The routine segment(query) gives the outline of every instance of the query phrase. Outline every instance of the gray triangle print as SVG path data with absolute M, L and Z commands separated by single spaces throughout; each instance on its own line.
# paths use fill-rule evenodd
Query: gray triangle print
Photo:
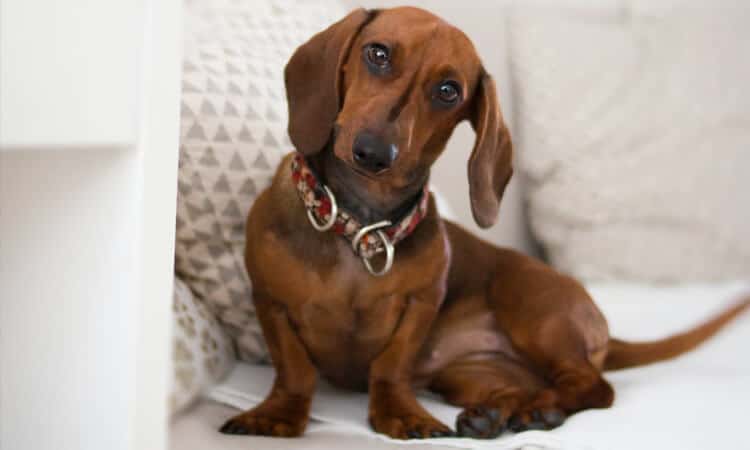
M 238 85 L 233 82 L 230 81 L 228 85 L 228 91 L 230 94 L 237 95 L 244 95 L 243 91 L 241 89 Z
M 239 191 L 240 194 L 247 195 L 254 195 L 257 193 L 257 189 L 255 184 L 253 180 L 251 179 L 247 179 L 243 184 Z
M 195 246 L 199 244 L 199 241 L 196 239 L 191 239 L 189 240 L 184 240 L 183 239 L 182 244 L 186 251 L 192 251 L 192 250 Z
M 223 125 L 219 125 L 219 127 L 213 139 L 214 141 L 219 142 L 226 142 L 231 141 L 230 137 L 227 131 Z
M 226 175 L 222 173 L 217 181 L 213 187 L 213 192 L 231 193 L 230 186 Z
M 246 170 L 245 164 L 243 162 L 241 158 L 237 152 L 234 152 L 231 160 L 228 166 L 230 170 L 237 171 L 242 171 Z
M 266 145 L 278 148 L 279 146 L 278 142 L 276 140 L 270 132 L 271 131 L 267 131 L 263 142 Z
M 260 117 L 253 109 L 250 105 L 248 105 L 246 110 L 245 117 L 249 119 L 253 119 L 256 120 L 260 118 Z
M 222 229 L 218 222 L 214 222 L 211 232 L 211 239 L 218 241 L 219 241 L 223 240 L 223 236 Z
M 198 123 L 194 123 L 188 131 L 186 135 L 186 137 L 195 139 L 206 140 L 206 138 L 203 129 Z
M 207 244 L 207 249 L 210 255 L 216 260 L 224 253 L 224 247 L 220 245 L 213 244 L 209 244 L 208 246 Z
M 220 265 L 221 266 L 218 266 L 219 271 L 219 275 L 221 279 L 224 283 L 226 283 L 230 281 L 234 278 L 236 277 L 236 272 L 233 267 L 231 268 L 224 267 Z
M 203 185 L 201 177 L 199 172 L 194 172 L 191 177 L 190 183 L 195 190 L 201 192 L 205 192 L 205 189 Z
M 255 161 L 254 161 L 252 166 L 255 168 L 264 169 L 270 169 L 270 166 L 267 161 L 263 153 L 259 153 Z
M 188 212 L 188 215 L 191 221 L 194 221 L 205 213 L 205 211 L 201 208 L 199 208 L 195 206 L 188 202 L 186 204 Z
M 195 270 L 199 272 L 205 271 L 208 266 L 208 264 L 200 260 L 192 258 L 190 258 L 190 263 Z
M 222 213 L 223 216 L 239 218 L 243 216 L 242 215 L 237 204 L 235 200 L 230 200 L 230 201 L 227 206 Z
M 241 222 L 240 224 L 236 224 L 231 227 L 230 234 L 232 239 L 241 239 L 244 235 L 245 233 L 244 226 Z
M 195 229 L 193 233 L 197 236 L 195 237 L 202 242 L 210 242 L 211 240 L 211 236 L 209 233 Z
M 249 96 L 256 97 L 261 95 L 261 94 L 260 90 L 251 82 L 249 82 L 247 92 Z
M 224 110 L 224 115 L 230 117 L 239 117 L 239 113 L 235 106 L 228 101 L 225 101 Z
M 216 158 L 213 148 L 207 147 L 202 156 L 199 160 L 199 164 L 200 163 L 206 166 L 219 166 L 219 162 Z
M 203 208 L 206 213 L 214 213 L 215 209 L 213 203 L 207 198 L 205 198 L 203 204 Z
M 181 104 L 181 117 L 186 118 L 191 118 L 196 117 L 194 113 L 184 101 L 182 101 Z
M 231 290 L 228 291 L 232 300 L 232 304 L 235 306 L 240 306 L 247 305 L 251 298 L 244 293 Z
M 181 179 L 179 179 L 178 182 L 178 190 L 181 195 L 186 196 L 190 194 L 192 190 L 191 186 Z
M 188 164 L 192 162 L 192 158 L 190 156 L 187 152 L 184 146 L 180 146 L 179 150 L 180 154 L 179 155 L 180 159 L 180 163 L 184 164 Z
M 200 113 L 203 115 L 210 116 L 216 116 L 218 115 L 215 108 L 214 107 L 208 100 L 204 100 L 201 105 Z
M 222 91 L 219 85 L 210 78 L 208 78 L 206 84 L 206 88 L 207 92 L 214 93 L 222 93 Z
M 222 288 L 222 284 L 217 282 L 210 279 L 207 279 L 204 284 L 205 288 L 204 297 L 205 298 L 210 295 L 211 296 L 216 296 L 216 298 L 222 298 L 217 292 Z
M 239 140 L 245 142 L 254 142 L 255 140 L 246 125 L 243 125 L 241 130 L 238 136 Z

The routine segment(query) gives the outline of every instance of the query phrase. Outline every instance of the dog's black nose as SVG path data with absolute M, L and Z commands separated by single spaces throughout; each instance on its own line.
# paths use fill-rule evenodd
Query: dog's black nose
M 390 168 L 398 153 L 397 147 L 393 144 L 385 142 L 382 138 L 368 131 L 364 131 L 359 133 L 355 139 L 353 146 L 353 156 L 354 160 L 359 166 L 368 171 L 373 173 L 377 173 Z

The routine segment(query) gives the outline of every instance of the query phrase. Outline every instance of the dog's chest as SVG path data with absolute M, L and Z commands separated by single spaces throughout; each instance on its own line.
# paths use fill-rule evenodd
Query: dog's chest
M 257 265 L 259 278 L 265 291 L 274 299 L 283 303 L 293 326 L 320 372 L 335 383 L 350 388 L 365 388 L 370 363 L 388 344 L 397 328 L 408 300 L 408 293 L 415 291 L 415 282 L 398 275 L 400 262 L 397 260 L 391 273 L 383 277 L 374 277 L 365 270 L 361 260 L 343 239 L 328 240 L 328 246 L 317 251 L 310 244 L 304 253 L 309 257 L 300 259 L 300 252 L 270 232 L 263 241 L 263 265 Z
M 339 384 L 360 384 L 366 381 L 369 364 L 387 345 L 396 329 L 404 309 L 405 301 L 404 296 L 395 294 L 376 297 L 358 296 L 356 288 L 348 294 L 328 297 L 310 298 L 298 310 L 292 319 L 296 323 L 300 336 L 321 372 Z
M 383 350 L 390 340 L 398 325 L 406 303 L 406 295 L 381 287 L 382 280 L 359 272 L 359 266 L 356 273 L 345 269 L 329 274 L 323 289 L 310 290 L 305 298 L 300 301 L 291 313 L 291 318 L 319 370 L 335 383 L 351 388 L 362 388 L 366 386 L 367 374 L 370 362 Z M 357 259 L 349 263 L 362 264 Z

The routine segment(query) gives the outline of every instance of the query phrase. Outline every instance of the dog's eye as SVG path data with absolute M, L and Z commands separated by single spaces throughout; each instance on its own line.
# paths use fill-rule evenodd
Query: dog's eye
M 366 60 L 370 66 L 380 71 L 383 71 L 389 68 L 390 64 L 390 51 L 385 45 L 377 43 L 369 44 L 364 47 L 364 55 Z
M 439 100 L 442 104 L 450 105 L 455 104 L 460 98 L 460 88 L 458 84 L 454 81 L 444 81 L 437 86 L 435 92 L 435 98 Z

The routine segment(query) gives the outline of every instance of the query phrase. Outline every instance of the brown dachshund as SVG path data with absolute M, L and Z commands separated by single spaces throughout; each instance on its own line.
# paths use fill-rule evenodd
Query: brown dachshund
M 370 391 L 369 420 L 375 430 L 397 439 L 451 436 L 451 429 L 431 416 L 417 401 L 413 390 L 422 386 L 442 395 L 448 402 L 466 408 L 456 420 L 458 435 L 487 438 L 509 430 L 544 429 L 560 425 L 566 416 L 582 409 L 610 407 L 614 395 L 601 370 L 634 366 L 673 357 L 696 346 L 750 305 L 749 299 L 693 330 L 658 342 L 633 344 L 610 338 L 605 319 L 579 283 L 536 260 L 513 251 L 491 246 L 455 225 L 441 220 L 425 188 L 431 168 L 458 123 L 469 119 L 477 135 L 467 166 L 474 220 L 483 228 L 494 224 L 505 185 L 511 177 L 512 142 L 500 113 L 494 82 L 484 70 L 471 42 L 462 32 L 427 12 L 413 7 L 374 11 L 359 9 L 312 38 L 294 53 L 285 71 L 290 116 L 289 133 L 298 153 L 284 159 L 270 187 L 256 200 L 247 220 L 246 264 L 254 289 L 254 302 L 277 374 L 272 390 L 262 404 L 229 420 L 221 429 L 224 433 L 299 436 L 306 427 L 318 372 L 337 386 Z

